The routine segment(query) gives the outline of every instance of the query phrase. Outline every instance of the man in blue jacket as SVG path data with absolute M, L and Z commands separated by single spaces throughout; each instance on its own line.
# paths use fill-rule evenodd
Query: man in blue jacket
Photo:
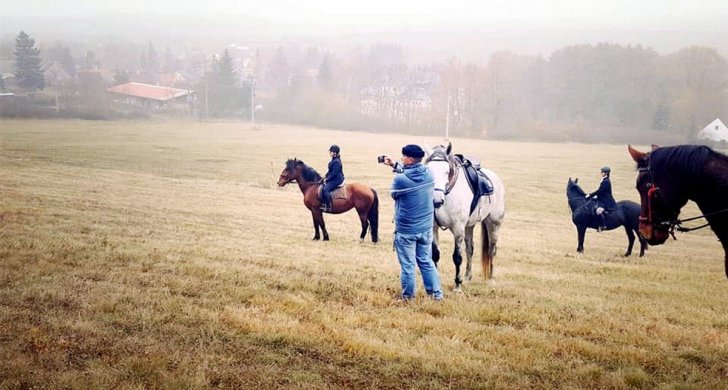
M 324 179 L 323 178 L 322 201 L 321 209 L 326 212 L 332 211 L 332 207 L 331 192 L 344 183 L 343 167 L 340 156 L 340 149 L 338 145 L 331 145 L 329 149 L 329 153 L 331 157 L 331 160 L 328 165 L 328 170 Z
M 394 242 L 401 268 L 402 299 L 407 300 L 415 298 L 415 264 L 419 267 L 426 293 L 435 300 L 441 300 L 443 296 L 438 272 L 431 258 L 434 204 L 433 199 L 434 183 L 431 173 L 421 162 L 425 154 L 424 150 L 416 144 L 403 146 L 401 162 L 394 163 L 391 158 L 385 157 L 384 164 L 392 166 L 395 173 L 391 189 L 391 195 L 395 202 L 394 220 L 396 229 Z

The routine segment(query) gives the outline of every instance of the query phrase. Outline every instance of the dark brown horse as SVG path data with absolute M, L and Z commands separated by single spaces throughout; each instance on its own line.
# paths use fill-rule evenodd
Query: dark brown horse
M 286 161 L 285 167 L 281 173 L 277 184 L 282 187 L 289 183 L 297 182 L 304 197 L 304 204 L 311 212 L 315 231 L 314 240 L 320 240 L 319 227 L 322 232 L 324 241 L 330 240 L 325 225 L 319 194 L 322 177 L 312 168 L 308 166 L 302 161 L 294 158 Z M 332 214 L 340 214 L 355 208 L 360 218 L 362 229 L 360 237 L 361 241 L 365 238 L 368 228 L 371 227 L 370 235 L 373 243 L 378 241 L 378 196 L 375 190 L 361 183 L 352 183 L 344 185 L 343 190 L 346 196 L 341 198 L 332 192 Z
M 629 153 L 637 163 L 639 171 L 636 181 L 636 186 L 641 198 L 640 232 L 651 245 L 659 245 L 665 242 L 675 229 L 679 231 L 690 231 L 696 228 L 685 228 L 680 225 L 690 220 L 704 218 L 722 243 L 725 254 L 725 273 L 728 278 L 728 157 L 705 146 L 691 145 L 669 147 L 653 147 L 652 151 L 645 153 L 628 146 Z M 699 217 L 680 220 L 678 217 L 681 209 L 690 200 L 694 201 L 703 214 Z

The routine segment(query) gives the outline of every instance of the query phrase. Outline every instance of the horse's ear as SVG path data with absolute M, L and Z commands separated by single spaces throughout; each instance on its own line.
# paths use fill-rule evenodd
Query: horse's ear
M 659 146 L 655 144 L 652 144 L 651 146 L 651 150 L 653 151 L 658 148 L 659 148 Z
M 451 154 L 452 148 L 452 144 L 448 139 L 448 145 L 446 150 L 446 154 L 449 155 Z
M 574 179 L 573 183 L 576 184 L 578 183 L 578 177 Z
M 639 163 L 640 162 L 644 160 L 646 153 L 638 151 L 630 146 L 632 145 L 628 145 L 628 150 L 634 161 Z

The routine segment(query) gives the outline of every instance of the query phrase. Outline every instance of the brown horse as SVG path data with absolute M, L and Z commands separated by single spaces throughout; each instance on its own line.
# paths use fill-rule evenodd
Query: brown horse
M 665 242 L 674 230 L 689 231 L 709 225 L 724 247 L 724 263 L 726 277 L 728 277 L 728 157 L 705 146 L 693 145 L 685 145 L 669 147 L 658 147 L 653 145 L 652 151 L 645 153 L 628 146 L 628 150 L 638 167 L 639 171 L 636 181 L 636 186 L 641 198 L 640 232 L 651 245 L 659 245 Z M 693 200 L 704 215 L 685 219 L 677 219 L 681 209 L 689 200 Z M 682 222 L 705 218 L 707 224 L 693 228 L 681 227 Z
M 319 195 L 322 177 L 312 168 L 308 166 L 302 161 L 294 158 L 287 160 L 278 180 L 278 185 L 282 187 L 289 183 L 297 182 L 304 197 L 304 205 L 311 211 L 315 232 L 313 240 L 320 240 L 319 226 L 323 234 L 323 241 L 330 240 L 326 229 Z M 332 214 L 341 214 L 355 207 L 360 219 L 362 228 L 360 239 L 364 239 L 368 229 L 371 225 L 371 236 L 372 242 L 378 242 L 378 196 L 375 190 L 363 184 L 357 183 L 353 183 L 344 185 L 343 190 L 346 195 L 345 197 L 339 197 L 332 191 Z

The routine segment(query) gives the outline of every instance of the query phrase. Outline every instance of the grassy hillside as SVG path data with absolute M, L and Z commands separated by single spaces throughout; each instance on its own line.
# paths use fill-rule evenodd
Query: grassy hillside
M 678 235 L 678 241 L 651 248 L 643 258 L 621 256 L 628 242 L 623 231 L 587 234 L 585 255 L 576 254 L 576 230 L 571 223 L 564 190 L 568 177 L 577 177 L 588 192 L 598 187 L 600 166 L 611 165 L 615 198 L 639 201 L 634 186 L 635 170 L 624 145 L 540 144 L 453 139 L 455 151 L 482 156 L 484 163 L 502 176 L 507 187 L 507 213 L 492 281 L 484 282 L 476 259 L 474 278 L 460 294 L 453 293 L 452 237 L 443 231 L 444 251 L 440 268 L 447 297 L 439 303 L 421 297 L 409 304 L 398 302 L 399 266 L 392 248 L 392 201 L 388 194 L 391 172 L 375 162 L 378 154 L 398 155 L 403 143 L 440 142 L 437 138 L 328 131 L 312 128 L 267 125 L 258 131 L 233 123 L 167 123 L 44 121 L 0 121 L 0 388 L 340 388 L 724 388 L 728 380 L 728 281 L 724 277 L 721 247 L 710 230 Z M 297 186 L 277 187 L 275 183 L 287 157 L 297 157 L 325 172 L 330 143 L 340 144 L 347 180 L 368 183 L 380 192 L 380 244 L 358 242 L 359 224 L 355 213 L 326 217 L 331 242 L 312 242 L 313 226 Z M 692 203 L 683 215 L 698 214 Z

